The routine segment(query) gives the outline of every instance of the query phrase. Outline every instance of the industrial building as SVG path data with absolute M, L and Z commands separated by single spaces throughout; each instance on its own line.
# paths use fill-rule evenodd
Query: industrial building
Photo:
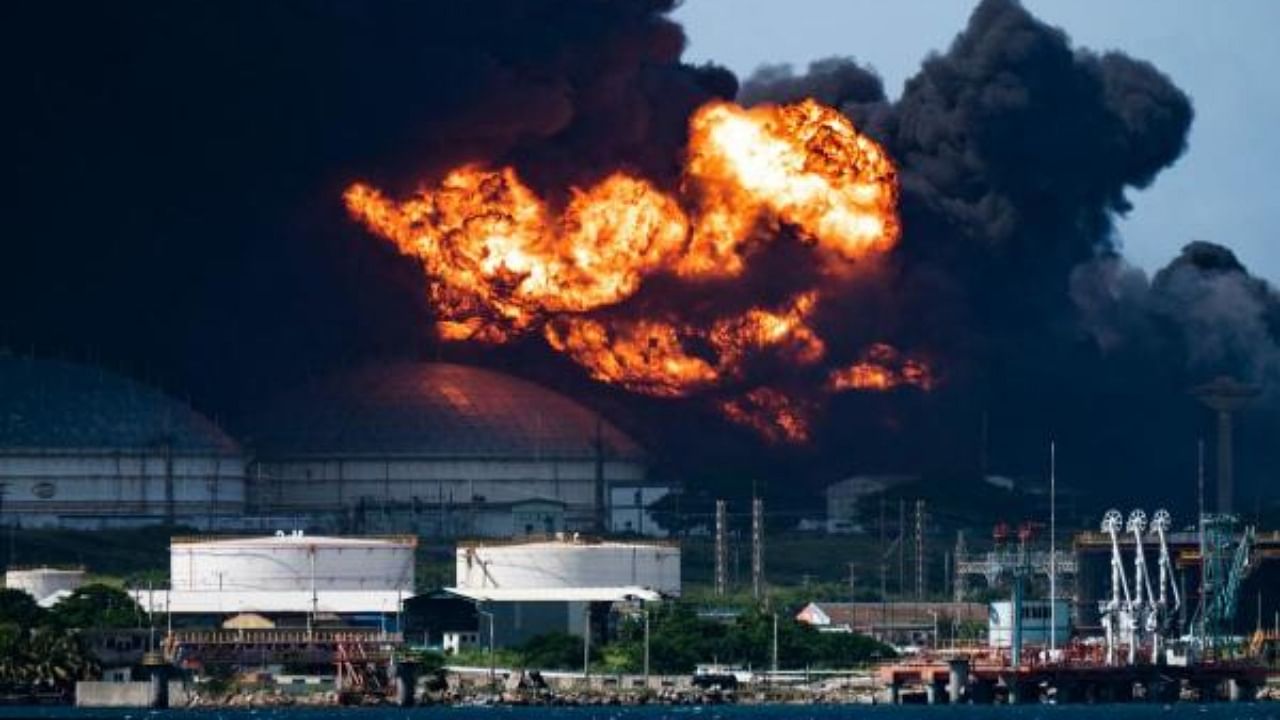
M 43 566 L 28 568 L 8 568 L 5 573 L 5 588 L 25 591 L 42 607 L 51 607 L 84 584 L 86 573 L 84 568 L 59 568 Z
M 239 445 L 208 419 L 185 404 L 155 389 L 97 367 L 0 353 L 0 523 L 90 529 L 163 523 L 180 523 L 210 529 L 244 514 L 245 460 Z
M 645 457 L 637 444 L 605 419 L 568 398 L 527 381 L 483 369 L 443 363 L 399 362 L 369 365 L 311 382 L 284 394 L 251 423 L 250 507 L 257 514 L 305 516 L 313 526 L 340 532 L 410 532 L 439 537 L 499 537 L 590 530 L 609 524 L 611 488 L 616 484 L 634 497 L 635 489 L 647 487 Z M 650 516 L 636 518 L 635 532 L 659 530 Z M 655 497 L 653 490 L 644 490 L 641 498 Z
M 824 495 L 826 510 L 826 532 L 833 534 L 859 533 L 867 531 L 863 524 L 870 511 L 864 506 L 871 500 L 884 497 L 885 491 L 918 482 L 919 477 L 914 475 L 858 475 L 832 483 L 825 488 Z
M 1051 603 L 1047 600 L 1028 600 L 1021 603 L 1021 641 L 1025 646 L 1047 647 L 1065 644 L 1072 636 L 1072 627 L 1070 601 L 1060 598 Z M 998 601 L 990 604 L 990 618 L 988 626 L 988 642 L 992 648 L 1011 648 L 1015 634 L 1014 605 L 1013 601 Z
M 796 621 L 810 625 L 826 632 L 852 632 L 868 636 L 884 642 L 900 646 L 927 645 L 950 638 L 963 628 L 988 623 L 989 611 L 987 604 L 968 602 L 823 602 L 807 604 L 796 616 Z
M 476 542 L 460 544 L 456 552 L 456 586 L 446 590 L 453 595 L 474 602 L 485 620 L 479 624 L 477 641 L 488 644 L 491 630 L 494 645 L 513 646 L 537 635 L 556 632 L 580 635 L 588 631 L 595 639 L 607 634 L 612 613 L 621 605 L 636 605 L 681 595 L 680 550 L 676 544 L 658 541 L 636 542 L 597 541 L 567 536 L 546 541 Z

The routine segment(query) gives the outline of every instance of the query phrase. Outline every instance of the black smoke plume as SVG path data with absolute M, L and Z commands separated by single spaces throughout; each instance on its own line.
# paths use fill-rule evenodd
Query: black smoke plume
M 360 232 L 342 210 L 341 191 L 361 177 L 400 193 L 460 162 L 515 162 L 527 178 L 554 187 L 623 166 L 660 178 L 676 172 L 688 114 L 707 99 L 734 96 L 737 80 L 724 69 L 683 65 L 684 31 L 666 16 L 676 0 L 438 0 L 421 2 L 306 0 L 181 3 L 153 0 L 108 5 L 58 0 L 45 3 L 8 3 L 0 12 L 6 102 L 4 184 L 5 256 L 0 268 L 0 343 L 22 352 L 61 353 L 101 360 L 186 394 L 225 417 L 241 415 L 272 387 L 371 355 L 433 354 L 421 269 Z
M 1258 406 L 1244 415 L 1239 445 L 1246 506 L 1267 492 L 1266 469 L 1280 459 L 1264 438 L 1278 430 L 1276 381 L 1280 302 L 1266 282 L 1250 276 L 1227 248 L 1195 242 L 1151 279 L 1123 261 L 1113 222 L 1131 208 L 1125 192 L 1145 187 L 1183 152 L 1193 113 L 1190 99 L 1152 65 L 1117 53 L 1097 54 L 1073 47 L 1064 32 L 1041 23 L 1013 0 L 985 0 L 946 52 L 929 57 L 896 101 L 885 100 L 876 75 L 851 60 L 825 59 L 798 76 L 787 68 L 766 68 L 744 82 L 740 96 L 751 102 L 783 101 L 811 92 L 836 105 L 890 149 L 902 171 L 904 238 L 894 258 L 896 269 L 877 290 L 898 322 L 894 340 L 927 351 L 951 377 L 947 388 L 926 404 L 847 402 L 833 414 L 830 439 L 867 437 L 863 463 L 889 471 L 914 452 L 933 456 L 915 469 L 943 473 L 976 461 L 984 471 L 1044 477 L 1049 439 L 1059 442 L 1065 475 L 1097 501 L 1148 498 L 1155 488 L 1178 487 L 1159 499 L 1187 509 L 1195 499 L 1196 438 L 1214 439 L 1189 389 L 1222 373 L 1259 384 L 1267 391 Z M 862 435 L 865 426 L 899 414 L 906 415 L 885 432 Z
M 1275 293 L 1220 247 L 1196 243 L 1151 279 L 1125 264 L 1113 232 L 1114 219 L 1129 209 L 1126 191 L 1146 186 L 1183 151 L 1192 115 L 1190 99 L 1154 67 L 1121 54 L 1084 51 L 1011 0 L 983 1 L 947 51 L 929 58 L 893 101 L 874 72 L 843 58 L 818 61 L 801 74 L 773 66 L 746 80 L 738 97 L 749 104 L 814 96 L 841 109 L 886 146 L 901 167 L 904 237 L 885 267 L 850 281 L 821 319 L 837 357 L 881 339 L 926 356 L 945 379 L 938 391 L 843 396 L 832 404 L 812 447 L 772 452 L 704 410 L 642 400 L 591 384 L 565 362 L 532 345 L 499 352 L 438 348 L 430 337 L 422 269 L 359 230 L 343 213 L 339 193 L 357 177 L 399 194 L 461 162 L 513 163 L 538 189 L 552 193 L 621 168 L 669 186 L 677 181 L 688 115 L 705 100 L 738 94 L 737 80 L 724 69 L 683 64 L 684 31 L 668 17 L 676 0 L 483 0 L 404 3 L 356 0 L 184 3 L 149 0 L 106 6 L 58 1 L 6 4 L 0 15 L 7 116 L 4 125 L 4 261 L 0 263 L 0 345 L 90 358 L 164 385 L 223 418 L 242 416 L 281 384 L 381 355 L 450 356 L 514 369 L 590 399 L 646 440 L 659 459 L 658 474 L 702 484 L 760 482 L 791 490 L 862 471 L 1043 473 L 1048 438 L 1059 441 L 1062 476 L 1105 497 L 1139 497 L 1184 481 L 1193 498 L 1194 441 L 1207 427 L 1187 388 L 1222 372 L 1274 386 L 1278 314 Z M 1271 394 L 1241 423 L 1239 485 L 1256 493 L 1279 451 L 1260 439 L 1280 428 Z

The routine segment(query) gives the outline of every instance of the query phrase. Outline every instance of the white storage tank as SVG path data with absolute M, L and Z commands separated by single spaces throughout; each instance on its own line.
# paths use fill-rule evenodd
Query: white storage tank
M 667 596 L 679 596 L 681 585 L 679 545 L 666 542 L 620 542 L 566 539 L 526 542 L 478 542 L 459 545 L 456 555 L 456 582 L 459 590 L 475 590 L 486 588 L 509 590 L 547 590 L 597 588 L 641 587 L 653 590 Z
M 170 546 L 172 588 L 177 593 L 228 592 L 299 592 L 353 591 L 413 593 L 416 537 L 354 538 L 307 536 L 300 533 L 278 533 L 274 536 L 225 539 L 174 539 Z
M 5 588 L 10 589 L 17 589 L 28 592 L 38 603 L 61 592 L 71 592 L 84 584 L 85 572 L 83 568 L 68 568 L 36 567 L 32 568 L 7 570 L 5 574 Z

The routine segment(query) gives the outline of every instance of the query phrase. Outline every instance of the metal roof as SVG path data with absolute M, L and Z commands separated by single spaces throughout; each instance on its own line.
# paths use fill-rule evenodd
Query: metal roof
M 490 370 L 445 363 L 397 362 L 367 366 L 327 377 L 282 395 L 251 423 L 253 445 L 263 460 L 308 457 L 396 456 L 401 457 L 536 459 L 597 457 L 597 439 L 606 458 L 640 458 L 642 451 L 630 438 L 594 412 L 567 397 L 533 383 Z
M 0 453 L 27 450 L 52 451 L 151 451 L 166 449 L 179 454 L 197 453 L 238 454 L 238 445 L 211 421 L 183 403 L 158 390 L 100 368 L 57 360 L 43 360 L 0 353 Z
M 539 588 L 468 588 L 446 587 L 445 591 L 456 596 L 480 602 L 618 602 L 634 600 L 653 601 L 662 600 L 662 594 L 650 588 L 638 586 L 613 587 Z
M 198 549 L 231 549 L 291 547 L 358 548 L 414 548 L 417 544 L 417 537 L 411 535 L 372 537 L 340 537 L 299 535 L 286 533 L 275 535 L 240 537 L 175 537 L 171 539 L 171 548 Z

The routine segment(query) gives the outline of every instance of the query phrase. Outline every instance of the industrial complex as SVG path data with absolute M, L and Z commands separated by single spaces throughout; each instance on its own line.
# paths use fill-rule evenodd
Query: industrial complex
M 625 624 L 643 618 L 647 684 L 649 618 L 663 604 L 688 602 L 685 543 L 711 544 L 712 582 L 700 588 L 698 618 L 734 623 L 729 556 L 748 551 L 752 603 L 819 633 L 873 637 L 898 657 L 877 667 L 877 681 L 887 701 L 1061 700 L 1245 696 L 1267 682 L 1259 654 L 1279 639 L 1262 622 L 1276 610 L 1280 535 L 1246 524 L 1231 512 L 1231 462 L 1219 463 L 1219 498 L 1198 517 L 1179 520 L 1161 509 L 1106 512 L 1093 528 L 1056 533 L 1055 516 L 995 527 L 988 543 L 962 528 L 953 549 L 928 527 L 926 500 L 900 501 L 892 538 L 885 534 L 885 492 L 910 493 L 910 475 L 857 476 L 831 484 L 824 518 L 806 531 L 836 538 L 881 535 L 871 558 L 831 557 L 833 566 L 854 560 L 879 569 L 879 592 L 777 608 L 765 572 L 768 533 L 763 499 L 752 500 L 749 532 L 731 530 L 724 500 L 704 526 L 674 539 L 660 523 L 653 506 L 680 488 L 650 477 L 646 452 L 610 421 L 563 395 L 508 375 L 462 365 L 408 362 L 369 365 L 300 384 L 269 401 L 234 438 L 188 405 L 136 381 L 87 365 L 0 355 L 0 522 L 10 528 L 94 531 L 155 525 L 189 528 L 202 535 L 171 537 L 166 581 L 131 584 L 129 594 L 151 626 L 93 636 L 113 678 L 183 672 L 199 678 L 223 666 L 329 678 L 344 692 L 393 696 L 412 702 L 417 652 L 487 653 L 490 684 L 496 682 L 495 653 L 550 637 L 580 638 L 585 681 L 593 647 L 617 641 Z M 11 566 L 5 583 L 51 609 L 87 583 L 86 567 Z M 1231 411 L 1250 390 L 1219 379 L 1196 392 L 1218 415 L 1222 456 L 1230 458 Z M 425 552 L 451 554 L 451 578 L 425 587 L 418 574 Z M 944 583 L 931 574 L 930 541 L 943 551 Z M 888 592 L 888 565 L 896 554 L 898 581 Z M 773 681 L 781 682 L 775 637 Z M 869 507 L 880 503 L 878 528 Z
M 672 488 L 647 476 L 645 455 L 638 445 L 604 418 L 560 394 L 511 376 L 460 365 L 403 362 L 368 366 L 305 384 L 280 396 L 249 421 L 251 428 L 239 442 L 186 404 L 155 389 L 96 367 L 0 354 L 0 487 L 4 487 L 0 524 L 91 529 L 152 524 L 182 525 L 209 531 L 237 532 L 302 528 L 324 532 L 365 533 L 407 532 L 436 537 L 503 537 L 610 529 L 649 536 L 665 533 L 646 510 Z

